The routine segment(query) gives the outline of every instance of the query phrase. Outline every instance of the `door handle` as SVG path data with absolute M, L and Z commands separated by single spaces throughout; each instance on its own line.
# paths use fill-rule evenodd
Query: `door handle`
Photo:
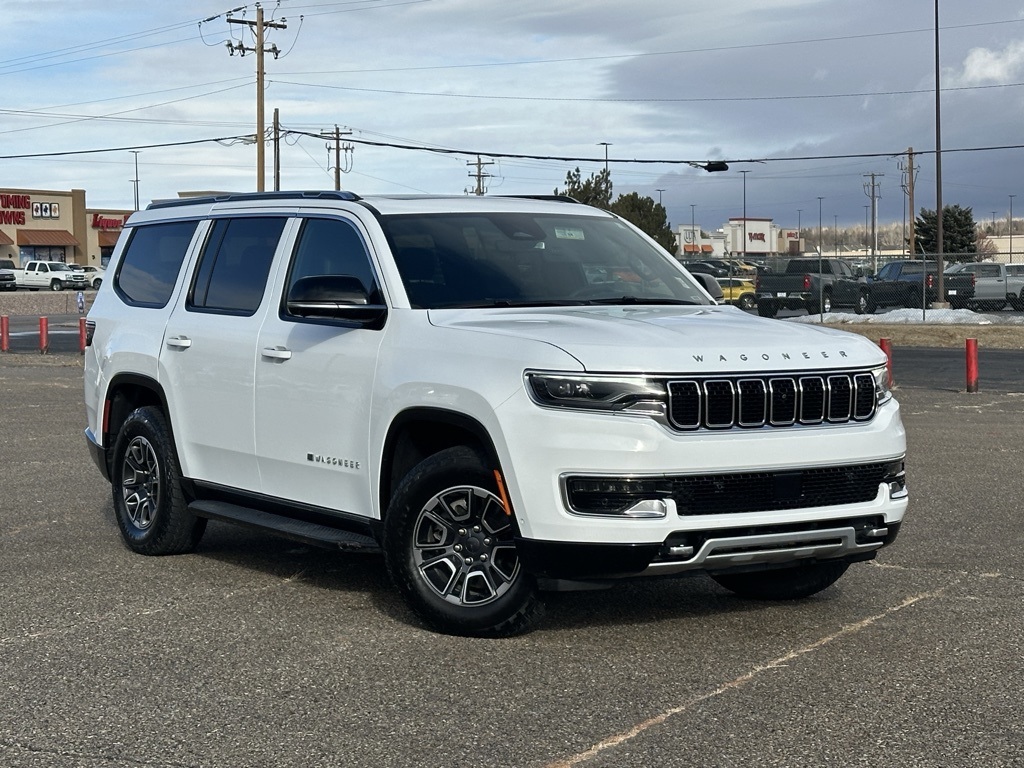
M 177 336 L 173 337 L 170 337 L 166 340 L 166 344 L 170 347 L 182 349 L 188 349 L 192 344 L 192 340 L 186 336 Z
M 280 360 L 287 360 L 291 358 L 292 352 L 288 348 L 277 346 L 279 347 L 266 347 L 261 350 L 261 354 L 263 357 Z

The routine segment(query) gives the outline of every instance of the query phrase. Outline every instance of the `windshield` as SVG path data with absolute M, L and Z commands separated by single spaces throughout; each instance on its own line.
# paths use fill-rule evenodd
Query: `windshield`
M 418 308 L 611 304 L 712 304 L 671 257 L 616 219 L 587 216 L 509 213 L 386 215 L 382 223 L 412 306 Z

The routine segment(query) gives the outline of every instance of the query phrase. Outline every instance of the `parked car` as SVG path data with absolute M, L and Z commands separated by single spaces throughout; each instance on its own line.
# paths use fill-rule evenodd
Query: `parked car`
M 14 269 L 17 287 L 33 290 L 48 288 L 54 291 L 60 291 L 66 288 L 85 288 L 87 283 L 84 273 L 75 271 L 66 263 L 54 261 L 28 261 L 23 269 Z
M 756 295 L 754 282 L 748 279 L 740 278 L 717 278 L 723 293 L 723 300 L 727 303 L 734 304 L 745 310 L 752 309 L 756 304 Z
M 13 291 L 17 291 L 17 283 L 15 273 L 16 267 L 14 262 L 8 259 L 4 259 L 0 261 L 0 290 Z
M 938 267 L 935 261 L 900 260 L 887 263 L 881 268 L 876 276 L 868 280 L 864 287 L 864 311 L 870 314 L 875 312 L 877 308 L 894 307 L 916 308 L 929 307 L 938 298 Z M 974 295 L 974 280 L 971 274 L 946 271 L 943 275 L 943 289 L 946 301 L 954 308 L 965 308 Z
M 83 267 L 83 271 L 90 286 L 94 289 L 99 289 L 105 277 L 105 268 L 88 265 Z
M 1016 311 L 1024 310 L 1024 273 L 1018 270 L 1024 265 L 1010 265 L 992 262 L 959 263 L 948 269 L 947 274 L 974 275 L 974 296 L 967 304 L 969 308 L 984 311 L 997 311 L 1003 309 L 1008 302 Z
M 683 262 L 683 266 L 690 272 L 695 274 L 698 273 L 708 274 L 716 277 L 724 277 L 729 275 L 729 270 L 725 268 L 706 262 L 700 261 L 694 262 Z
M 843 260 L 831 258 L 803 258 L 789 260 L 784 273 L 760 274 L 756 280 L 756 296 L 759 316 L 774 317 L 780 309 L 806 309 L 809 314 L 828 313 L 836 306 L 852 307 L 858 313 L 864 311 L 864 279 L 857 276 L 849 264 Z
M 115 523 L 126 546 L 144 556 L 183 554 L 198 546 L 210 518 L 332 549 L 380 554 L 397 590 L 424 624 L 442 632 L 489 637 L 523 633 L 542 615 L 544 589 L 596 588 L 618 579 L 703 573 L 744 598 L 790 601 L 816 594 L 896 540 L 909 502 L 905 474 L 906 432 L 889 386 L 885 353 L 863 336 L 826 328 L 771 322 L 711 302 L 674 258 L 638 229 L 607 211 L 566 201 L 489 196 L 360 197 L 346 191 L 227 195 L 156 203 L 129 218 L 87 318 L 83 384 L 87 444 L 98 469 L 111 484 Z M 350 625 L 359 616 L 334 616 L 331 620 Z M 97 532 L 111 527 L 97 514 Z

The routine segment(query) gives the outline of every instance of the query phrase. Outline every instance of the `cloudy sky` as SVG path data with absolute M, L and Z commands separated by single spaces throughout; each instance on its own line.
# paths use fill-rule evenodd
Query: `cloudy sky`
M 820 212 L 825 225 L 864 225 L 868 174 L 877 174 L 880 223 L 903 220 L 906 149 L 916 150 L 916 207 L 934 208 L 936 199 L 935 0 L 518 0 L 282 0 L 263 4 L 266 19 L 285 28 L 268 29 L 267 43 L 281 54 L 267 57 L 265 99 L 268 127 L 276 107 L 286 134 L 281 145 L 282 189 L 333 189 L 333 160 L 318 133 L 339 127 L 354 142 L 343 158 L 342 188 L 361 193 L 461 193 L 475 184 L 470 163 L 481 157 L 489 194 L 549 194 L 578 166 L 587 175 L 603 169 L 607 150 L 615 194 L 634 191 L 662 200 L 674 227 L 694 220 L 708 230 L 743 212 L 745 174 L 747 216 L 773 218 L 783 227 L 817 226 Z M 0 24 L 5 47 L 0 57 L 0 187 L 63 190 L 83 187 L 90 207 L 133 208 L 136 157 L 141 204 L 188 190 L 253 191 L 256 187 L 254 134 L 256 116 L 255 55 L 229 56 L 228 42 L 255 45 L 248 26 L 227 19 L 254 21 L 257 8 L 210 0 L 147 1 L 3 0 Z M 1005 220 L 1014 193 L 1015 215 L 1024 216 L 1024 0 L 940 0 L 942 200 L 974 209 L 976 220 Z M 729 172 L 709 174 L 686 163 L 728 160 Z M 267 149 L 267 189 L 273 188 L 272 149 Z

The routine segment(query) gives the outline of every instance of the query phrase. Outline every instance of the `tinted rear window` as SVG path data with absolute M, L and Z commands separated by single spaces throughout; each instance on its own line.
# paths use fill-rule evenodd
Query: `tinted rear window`
M 182 221 L 134 227 L 113 283 L 120 296 L 129 304 L 159 308 L 167 305 L 189 246 L 197 226 L 198 221 Z

